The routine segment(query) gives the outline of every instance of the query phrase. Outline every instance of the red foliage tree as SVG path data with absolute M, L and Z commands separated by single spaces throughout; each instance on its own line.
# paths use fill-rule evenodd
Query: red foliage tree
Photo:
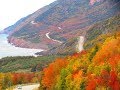
M 52 87 L 52 86 L 54 83 L 56 79 L 56 77 L 60 72 L 61 69 L 67 65 L 67 60 L 61 59 L 57 59 L 57 60 L 49 65 L 50 66 L 46 68 L 42 71 L 44 71 L 44 75 L 42 80 L 42 84 L 45 86 L 42 86 L 48 88 Z
M 110 74 L 109 86 L 110 86 L 112 90 L 120 90 L 120 82 L 118 81 L 117 74 L 115 71 L 111 71 Z

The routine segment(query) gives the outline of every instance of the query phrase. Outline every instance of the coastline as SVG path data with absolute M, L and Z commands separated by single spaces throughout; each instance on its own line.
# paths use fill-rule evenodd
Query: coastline
M 35 53 L 44 51 L 44 49 L 36 49 L 26 48 L 18 47 L 13 44 L 12 45 L 9 41 L 8 43 L 8 35 L 6 34 L 0 34 L 1 39 L 0 37 L 1 41 L 0 39 L 0 51 L 1 49 L 0 54 L 0 58 L 6 57 L 17 56 L 32 56 L 37 57 Z

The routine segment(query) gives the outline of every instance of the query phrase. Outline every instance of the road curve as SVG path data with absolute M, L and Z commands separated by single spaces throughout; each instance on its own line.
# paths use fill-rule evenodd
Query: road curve
M 12 90 L 33 90 L 39 87 L 39 84 L 34 84 L 32 85 L 28 85 L 22 86 L 22 89 L 18 89 L 17 87 L 14 89 Z
M 46 36 L 47 38 L 59 43 L 63 43 L 61 41 L 50 38 L 49 34 L 51 33 L 49 32 L 45 34 L 47 35 Z

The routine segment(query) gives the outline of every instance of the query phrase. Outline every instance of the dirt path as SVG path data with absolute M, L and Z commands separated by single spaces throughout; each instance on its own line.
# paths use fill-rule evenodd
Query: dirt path
M 17 87 L 13 90 L 33 90 L 39 87 L 39 84 L 36 84 L 32 85 L 26 85 L 21 87 L 23 88 L 19 89 Z

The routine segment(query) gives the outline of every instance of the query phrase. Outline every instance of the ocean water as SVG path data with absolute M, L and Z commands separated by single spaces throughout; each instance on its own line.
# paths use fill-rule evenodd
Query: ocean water
M 16 47 L 8 43 L 7 39 L 8 35 L 4 34 L 0 34 L 0 58 L 12 56 L 35 56 L 36 51 L 37 52 L 40 52 L 44 50 L 41 49 L 32 49 L 24 48 Z

